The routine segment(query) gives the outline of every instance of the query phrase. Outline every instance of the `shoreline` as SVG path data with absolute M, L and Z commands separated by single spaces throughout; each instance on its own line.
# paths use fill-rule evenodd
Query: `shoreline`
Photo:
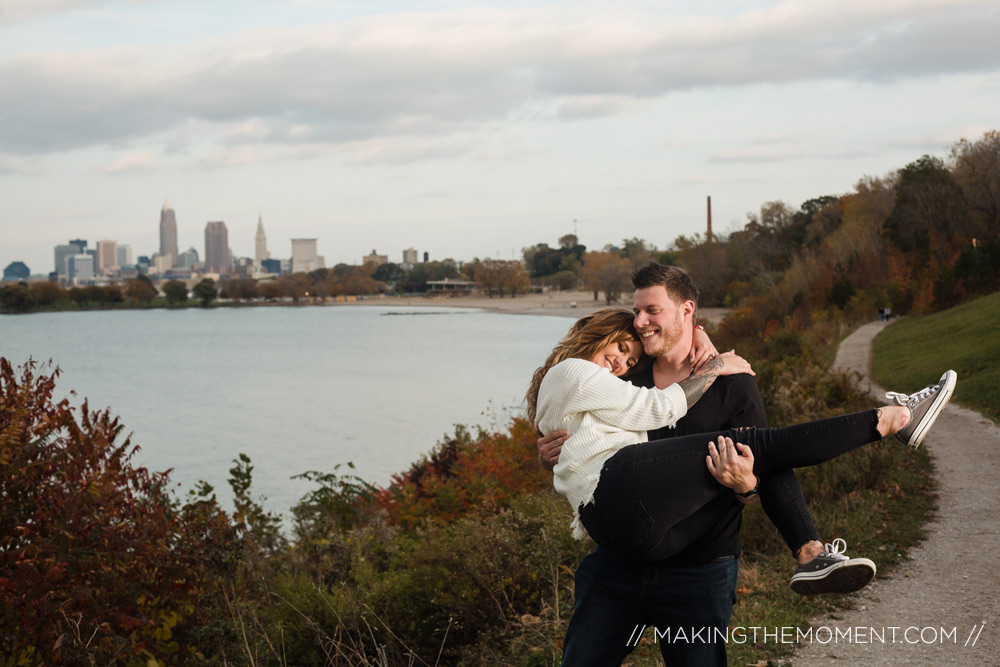
M 578 318 L 608 307 L 603 298 L 594 301 L 592 292 L 572 291 L 523 294 L 515 297 L 497 297 L 491 298 L 479 295 L 465 296 L 414 296 L 410 297 L 396 296 L 383 296 L 347 302 L 330 302 L 326 305 L 402 306 L 421 307 L 450 307 L 473 308 L 496 313 L 520 315 L 536 315 Z M 698 319 L 716 324 L 730 312 L 730 308 L 698 308 Z M 630 294 L 616 306 L 629 309 L 631 305 Z
M 631 305 L 631 295 L 626 296 L 621 303 L 608 306 L 604 299 L 593 300 L 593 292 L 574 291 L 570 292 L 552 291 L 553 292 L 521 294 L 514 297 L 497 297 L 491 298 L 481 295 L 395 296 L 379 295 L 356 297 L 327 297 L 324 302 L 314 297 L 306 297 L 297 304 L 293 304 L 290 299 L 275 301 L 258 300 L 240 303 L 229 300 L 216 300 L 209 308 L 277 307 L 378 306 L 411 307 L 448 307 L 474 309 L 500 314 L 545 316 L 578 318 L 608 307 L 617 307 L 629 310 Z M 196 300 L 190 299 L 180 306 L 130 306 L 101 304 L 91 307 L 61 308 L 46 308 L 20 313 L 0 313 L 0 315 L 26 315 L 52 313 L 130 310 L 179 310 L 200 308 Z M 698 308 L 698 321 L 716 324 L 730 312 L 731 308 Z

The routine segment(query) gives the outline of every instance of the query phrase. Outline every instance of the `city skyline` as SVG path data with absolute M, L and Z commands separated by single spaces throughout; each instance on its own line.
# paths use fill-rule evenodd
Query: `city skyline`
M 712 196 L 715 233 L 730 232 L 767 201 L 782 200 L 796 207 L 810 197 L 848 192 L 862 177 L 887 175 L 926 154 L 945 157 L 951 143 L 997 128 L 992 110 L 1000 104 L 1000 51 L 994 45 L 1000 9 L 980 0 L 913 0 L 877 5 L 858 1 L 659 3 L 641 1 L 571 3 L 440 0 L 419 10 L 400 2 L 196 3 L 190 0 L 125 3 L 106 0 L 55 0 L 43 3 L 6 3 L 0 13 L 0 191 L 4 191 L 5 219 L 0 228 L 0 265 L 23 260 L 36 275 L 52 264 L 52 247 L 73 238 L 112 239 L 146 256 L 161 247 L 156 221 L 164 200 L 176 207 L 177 248 L 198 247 L 207 221 L 226 221 L 234 256 L 254 257 L 257 216 L 264 216 L 273 256 L 284 256 L 292 238 L 317 238 L 328 265 L 357 262 L 375 246 L 395 260 L 407 246 L 430 250 L 431 258 L 519 257 L 521 248 L 574 232 L 591 250 L 635 236 L 665 249 L 676 237 L 705 231 L 705 196 Z

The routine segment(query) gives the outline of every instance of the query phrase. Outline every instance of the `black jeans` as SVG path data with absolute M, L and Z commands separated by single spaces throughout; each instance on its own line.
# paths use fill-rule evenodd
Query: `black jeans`
M 687 546 L 715 520 L 715 498 L 733 491 L 718 484 L 706 468 L 707 444 L 722 435 L 749 446 L 755 455 L 754 472 L 761 475 L 786 469 L 817 465 L 882 437 L 877 430 L 878 411 L 872 410 L 778 429 L 738 429 L 658 440 L 622 448 L 604 464 L 593 503 L 581 507 L 580 516 L 584 526 L 596 542 L 621 557 L 636 562 L 650 562 L 670 557 Z

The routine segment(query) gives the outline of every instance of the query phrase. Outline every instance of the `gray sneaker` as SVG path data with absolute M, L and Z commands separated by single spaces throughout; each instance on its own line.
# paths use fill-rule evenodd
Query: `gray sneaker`
M 849 593 L 859 590 L 869 583 L 876 573 L 876 565 L 868 558 L 850 558 L 843 553 L 847 543 L 839 537 L 832 542 L 825 545 L 825 550 L 809 562 L 798 566 L 791 580 L 790 586 L 794 592 L 804 596 L 834 593 Z
M 911 419 L 908 425 L 895 434 L 897 438 L 911 449 L 916 449 L 922 442 L 927 433 L 951 398 L 957 381 L 957 374 L 952 370 L 947 370 L 939 382 L 911 395 L 894 392 L 888 392 L 885 397 L 897 405 L 908 407 L 911 413 Z

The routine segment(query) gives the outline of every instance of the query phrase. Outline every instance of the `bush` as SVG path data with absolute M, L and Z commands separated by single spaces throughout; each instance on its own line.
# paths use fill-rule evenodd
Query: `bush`
M 136 450 L 128 437 L 121 439 L 123 425 L 107 411 L 91 411 L 85 402 L 78 410 L 52 398 L 58 372 L 36 374 L 37 365 L 30 361 L 16 372 L 8 361 L 0 357 L 0 492 L 4 505 L 0 525 L 0 637 L 16 664 L 87 664 L 142 661 L 160 664 L 183 664 L 216 650 L 217 645 L 198 646 L 196 636 L 206 628 L 205 617 L 220 607 L 219 598 L 229 562 L 235 553 L 231 523 L 213 502 L 201 497 L 180 508 L 168 495 L 166 473 L 151 473 L 130 463 Z

